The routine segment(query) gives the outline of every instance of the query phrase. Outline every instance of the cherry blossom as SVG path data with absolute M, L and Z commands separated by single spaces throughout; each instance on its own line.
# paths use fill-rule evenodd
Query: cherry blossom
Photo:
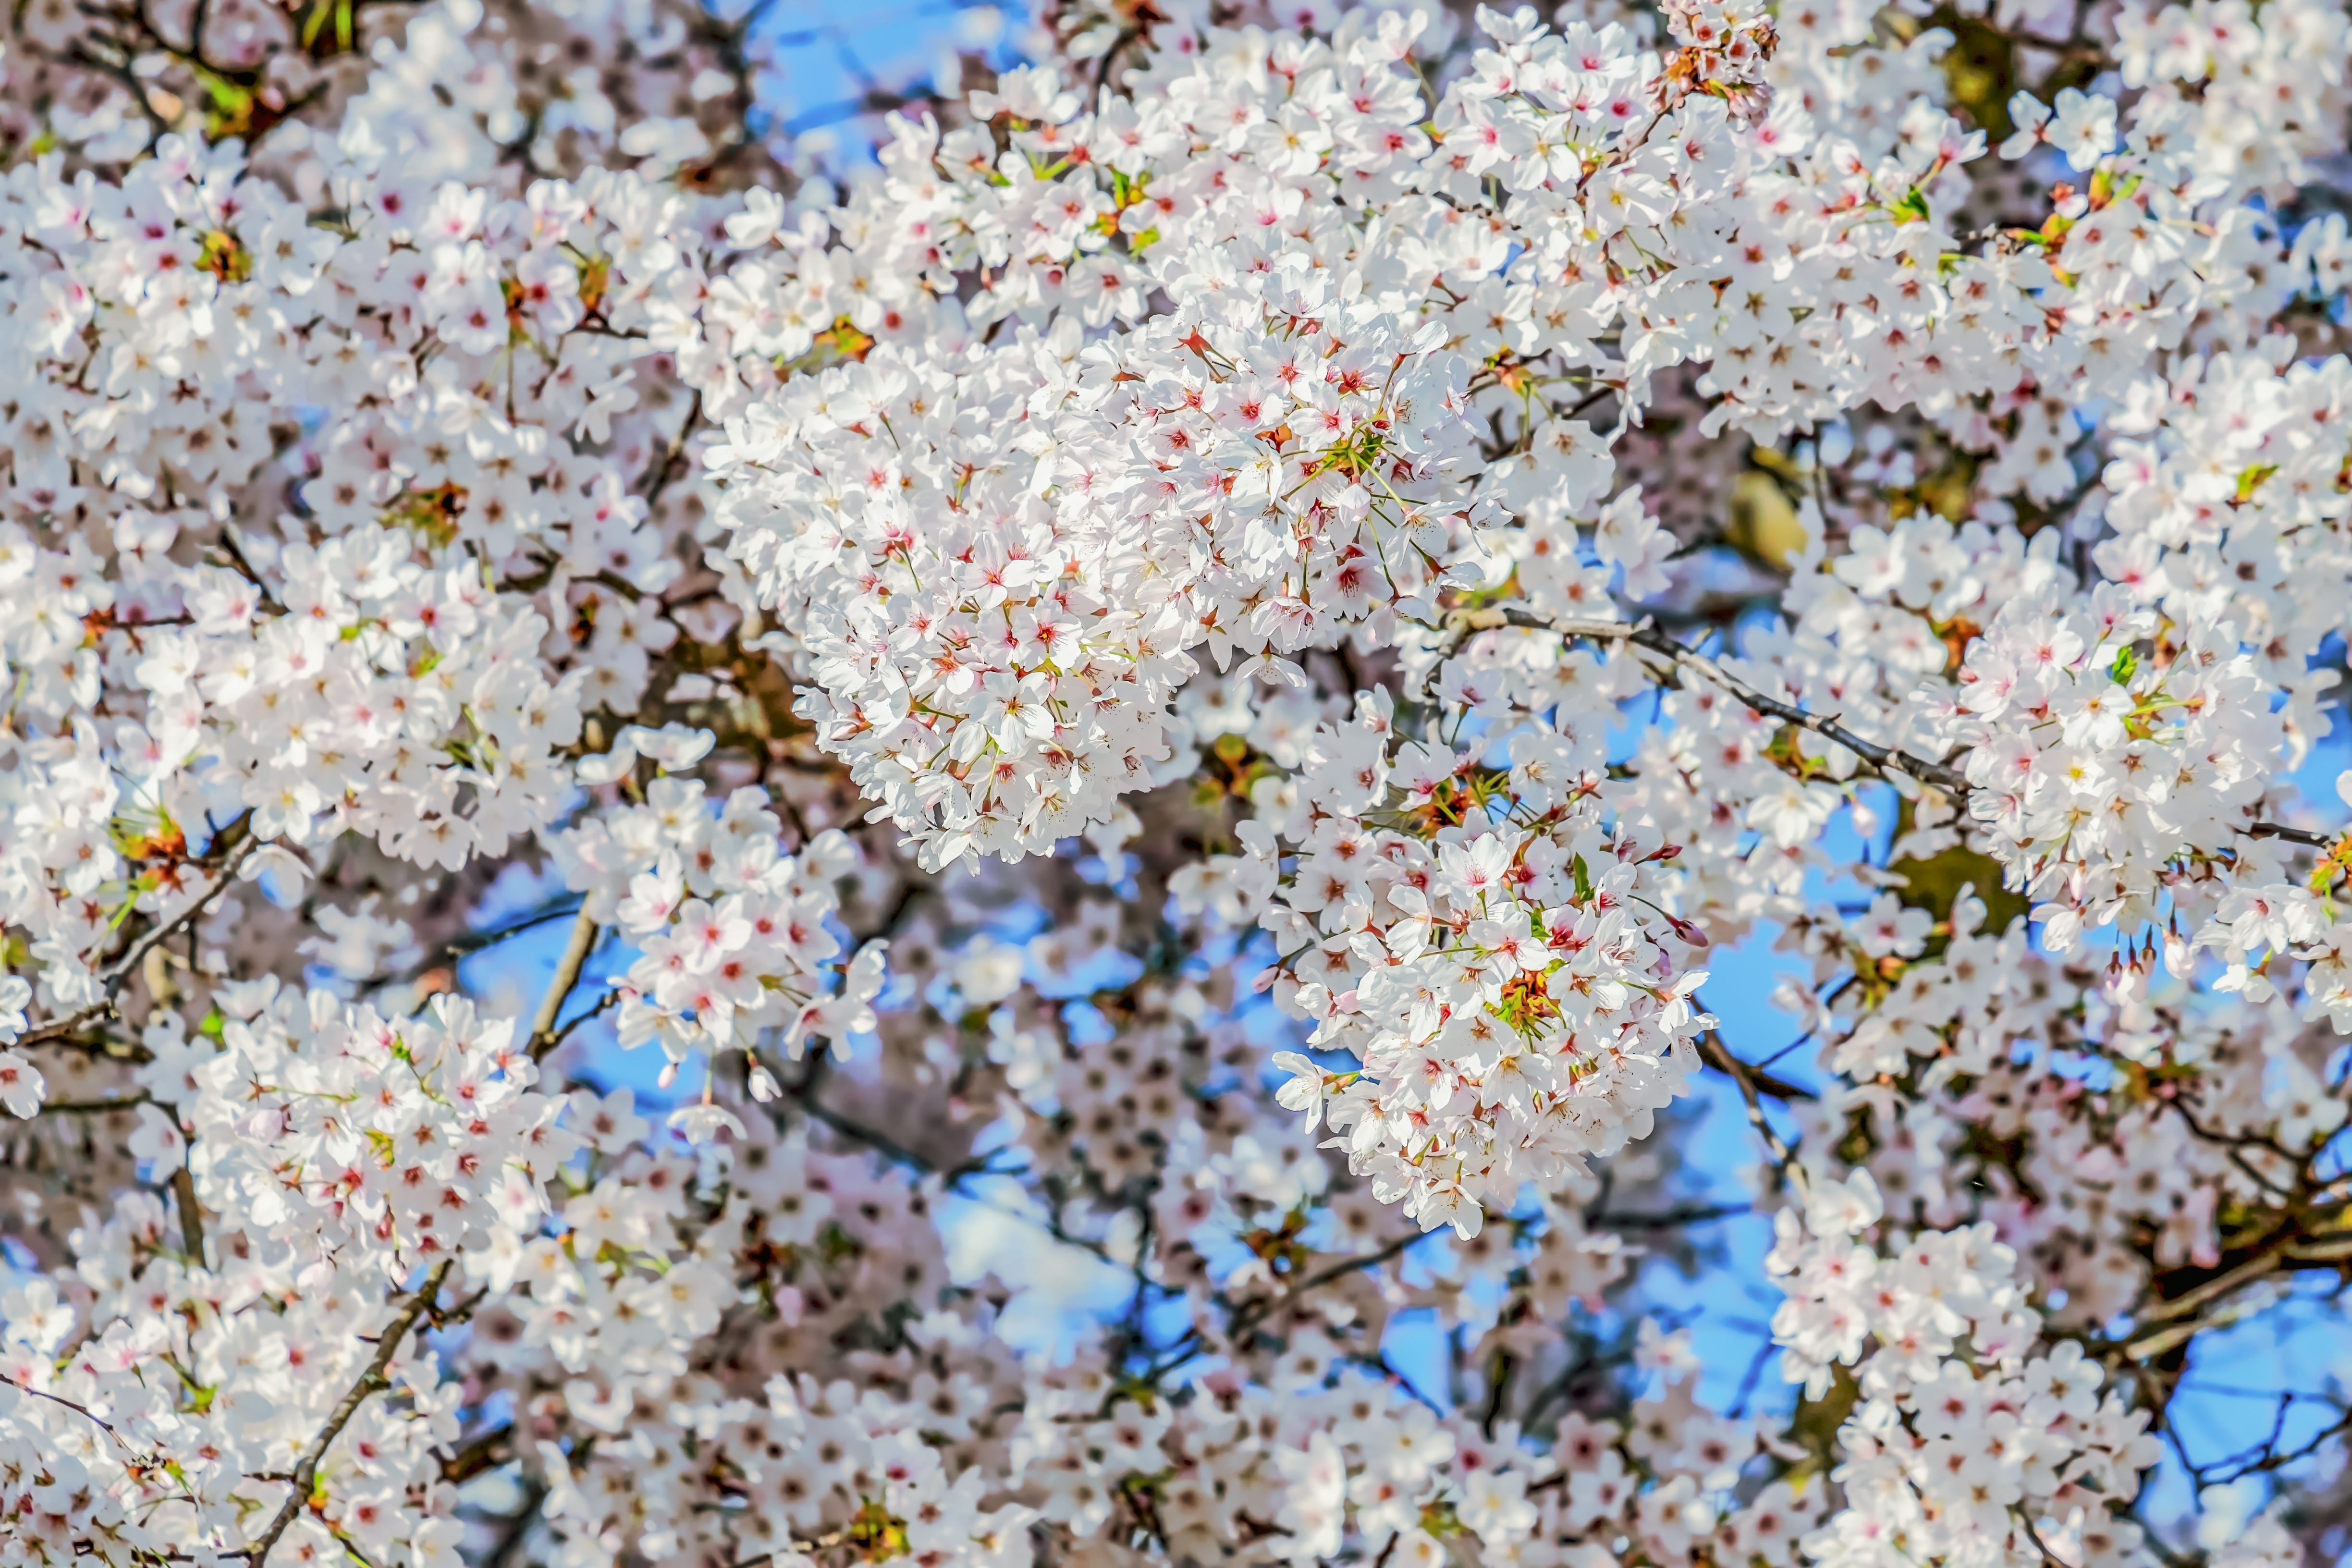
M 1062 0 L 908 92 L 861 98 L 872 158 L 792 131 L 764 6 L 163 4 L 16 8 L 0 72 L 0 1563 L 905 1566 L 1346 1562 L 1381 1568 L 2285 1566 L 2326 1549 L 2350 1418 L 2315 1367 L 2242 1453 L 2198 1448 L 2179 1412 L 2207 1354 L 2344 1271 L 2352 779 L 2336 754 L 2352 517 L 2345 7 L 2329 0 L 2058 5 L 1237 4 Z

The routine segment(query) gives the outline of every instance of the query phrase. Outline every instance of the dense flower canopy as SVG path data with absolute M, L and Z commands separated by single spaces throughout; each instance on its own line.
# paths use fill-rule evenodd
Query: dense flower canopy
M 2203 1346 L 2352 1274 L 2352 773 L 2331 766 L 2352 601 L 2352 23 L 2336 0 L 1570 1 L 1553 15 L 1419 0 L 1059 0 L 1033 17 L 1023 61 L 971 54 L 953 91 L 867 95 L 874 156 L 826 162 L 772 119 L 765 17 L 668 1 L 31 0 L 0 63 L 0 1563 L 994 1568 L 1349 1562 L 1372 1568 L 2288 1568 L 2344 1552 L 2351 1411 L 2317 1368 L 2226 1458 L 2191 1452 L 2174 1410 Z M 1683 1265 L 1764 1302 L 1744 1375 L 1649 1299 L 1654 1268 Z M 1733 1008 L 1794 1021 L 1793 1064 L 1736 1050 Z M 1701 1151 L 1690 1107 L 1715 1086 L 1751 1146 Z M 1769 949 L 1785 978 L 1768 1004 L 1709 977 Z M 1440 1374 L 1405 1375 L 1391 1331 L 1433 1321 Z M 544 937 L 554 972 L 518 996 L 499 956 Z M 1075 1267 L 1110 1293 L 1079 1305 L 1040 1284 Z M 2161 1461 L 2189 1507 L 2148 1507 Z

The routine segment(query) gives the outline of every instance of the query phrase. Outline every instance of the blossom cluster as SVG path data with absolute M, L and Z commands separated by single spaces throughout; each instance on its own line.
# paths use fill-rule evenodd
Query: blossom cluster
M 838 828 L 822 833 L 796 856 L 780 855 L 781 826 L 759 790 L 739 789 L 715 812 L 706 805 L 701 780 L 664 776 L 651 781 L 644 805 L 620 806 L 551 840 L 571 890 L 583 894 L 579 919 L 618 931 L 640 953 L 621 985 L 617 1031 L 625 1047 L 657 1041 L 671 1060 L 752 1047 L 772 1030 L 781 1029 L 784 1047 L 798 1057 L 812 1033 L 845 1050 L 849 1037 L 875 1026 L 868 1002 L 881 984 L 881 947 L 865 949 L 835 977 L 837 879 L 856 864 L 856 849 Z M 689 745 L 694 752 L 709 749 L 707 731 Z M 627 760 L 625 748 L 599 761 Z
M 1307 1046 L 1350 1053 L 1360 1068 L 1334 1075 L 1297 1052 L 1276 1058 L 1295 1076 L 1284 1101 L 1331 1125 L 1353 1168 L 1430 1228 L 1444 1222 L 1475 1236 L 1486 1205 L 1508 1208 L 1524 1182 L 1549 1182 L 1646 1132 L 1696 1066 L 1694 1036 L 1712 1023 L 1689 1000 L 1706 974 L 1686 962 L 1704 937 L 1653 900 L 1659 889 L 1644 868 L 1678 852 L 1608 819 L 1601 731 L 1606 687 L 1589 659 L 1565 657 L 1547 671 L 1449 662 L 1420 741 L 1402 740 L 1387 692 L 1360 697 L 1352 720 L 1320 725 L 1304 742 L 1296 777 L 1266 765 L 1249 786 L 1255 815 L 1236 828 L 1246 855 L 1212 858 L 1171 881 L 1179 908 L 1259 921 L 1285 962 L 1259 978 L 1284 1010 L 1315 1024 Z
M 454 1403 L 399 1296 L 388 1307 L 382 1289 L 422 1268 L 427 1283 L 405 1300 L 424 1307 L 454 1265 L 495 1277 L 500 1252 L 518 1255 L 548 1210 L 547 1184 L 580 1143 L 504 1020 L 479 1019 L 470 1005 L 444 998 L 428 1016 L 396 1020 L 263 979 L 220 992 L 217 1037 L 190 1037 L 174 1016 L 147 1029 L 136 1152 L 159 1174 L 186 1166 L 178 1226 L 156 1198 L 134 1195 L 75 1233 L 78 1266 L 68 1297 L 45 1278 L 19 1287 L 8 1317 L 8 1409 L 0 1418 L 12 1549 L 22 1561 L 63 1561 L 93 1550 L 121 1562 L 233 1550 L 282 1508 L 291 1522 L 289 1553 L 331 1553 L 338 1537 L 381 1548 L 407 1531 L 407 1488 L 433 1468 L 432 1447 L 455 1434 Z M 341 1447 L 325 1456 L 306 1452 L 351 1381 L 367 1367 L 404 1392 L 403 1405 L 375 1403 L 341 1429 Z M 418 1564 L 455 1561 L 455 1524 L 426 1521 L 407 1546 Z M 236 1239 L 192 1240 L 194 1208 L 238 1217 Z M 287 1482 L 312 1490 L 289 1500 Z
M 2159 1457 L 2145 1410 L 2130 1410 L 2075 1342 L 2031 1354 L 2039 1323 L 2013 1280 L 2018 1255 L 1993 1238 L 1991 1225 L 1887 1237 L 1885 1252 L 1857 1236 L 1874 1230 L 1882 1217 L 1877 1192 L 1865 1172 L 1819 1190 L 1777 1217 L 1778 1245 L 1767 1262 L 1790 1295 L 1773 1320 L 1787 1376 L 1821 1398 L 1845 1366 L 1856 1394 L 1841 1431 L 1846 1506 L 1802 1545 L 1809 1558 L 1825 1563 L 1879 1563 L 1890 1549 L 1948 1560 L 2028 1563 L 2062 1550 L 2086 1563 L 2128 1563 L 2143 1550 L 2140 1527 L 2116 1515 L 2135 1499 L 2139 1474 Z

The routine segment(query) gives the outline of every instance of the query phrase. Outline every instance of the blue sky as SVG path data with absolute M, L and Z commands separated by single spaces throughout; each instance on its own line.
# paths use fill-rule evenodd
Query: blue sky
M 780 0 L 765 21 L 779 74 L 776 112 L 780 123 L 829 139 L 853 156 L 859 151 L 853 107 L 871 87 L 899 92 L 919 80 L 945 86 L 950 58 L 960 52 L 980 51 L 1003 59 L 1028 26 L 1024 6 L 945 0 L 889 0 L 860 7 L 836 0 Z

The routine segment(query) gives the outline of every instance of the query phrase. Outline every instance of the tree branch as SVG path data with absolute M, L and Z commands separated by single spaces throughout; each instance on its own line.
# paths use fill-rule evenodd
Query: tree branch
M 584 904 L 573 922 L 569 940 L 533 1022 L 529 1048 L 534 1059 L 543 1059 L 562 1039 L 555 1026 L 564 1003 L 577 984 L 583 965 L 597 943 L 600 931 Z
M 701 423 L 702 395 L 697 390 L 675 437 L 667 446 L 657 467 L 649 472 L 645 498 L 649 510 L 656 504 L 682 465 L 688 443 Z
M 1586 1225 L 1599 1230 L 1658 1232 L 1751 1214 L 1753 1206 L 1745 1202 L 1710 1205 L 1685 1205 L 1659 1213 L 1590 1213 L 1584 1216 Z
M 1748 1119 L 1781 1169 L 1785 1172 L 1796 1160 L 1793 1150 L 1770 1125 L 1762 1110 L 1759 1081 L 1753 1069 L 1735 1056 L 1714 1030 L 1710 1030 L 1699 1037 L 1700 1050 L 1708 1060 L 1733 1079 L 1746 1104 Z
M 512 1423 L 508 1422 L 483 1431 L 457 1448 L 441 1465 L 441 1477 L 444 1481 L 455 1485 L 498 1468 L 515 1457 L 515 1434 Z
M 179 913 L 150 928 L 100 974 L 104 999 L 30 1029 L 16 1042 L 19 1046 L 37 1044 L 62 1037 L 110 1012 L 124 983 L 137 970 L 149 952 L 195 919 L 233 882 L 243 864 L 259 846 L 259 841 L 247 836 L 233 847 L 215 881 Z M 246 819 L 241 817 L 223 833 L 239 832 Z
M 385 1373 L 409 1332 L 430 1309 L 455 1260 L 444 1260 L 430 1272 L 423 1284 L 406 1296 L 397 1312 L 378 1339 L 375 1353 L 301 1454 L 291 1475 L 289 1493 L 253 1545 L 237 1553 L 247 1560 L 249 1568 L 262 1568 L 269 1552 L 310 1499 L 316 1481 L 318 1467 L 337 1436 L 370 1395 L 389 1384 Z
M 2276 838 L 2284 841 L 2323 849 L 2333 848 L 2341 840 L 2312 832 L 2266 821 L 2257 821 L 2242 830 L 2250 837 Z
M 183 1240 L 183 1248 L 194 1268 L 209 1268 L 203 1219 L 191 1172 L 184 1159 L 173 1174 L 172 1183 Z
M 91 1100 L 44 1100 L 38 1109 L 38 1115 L 68 1114 L 95 1115 L 131 1110 L 153 1102 L 150 1095 L 143 1091 L 134 1094 Z

